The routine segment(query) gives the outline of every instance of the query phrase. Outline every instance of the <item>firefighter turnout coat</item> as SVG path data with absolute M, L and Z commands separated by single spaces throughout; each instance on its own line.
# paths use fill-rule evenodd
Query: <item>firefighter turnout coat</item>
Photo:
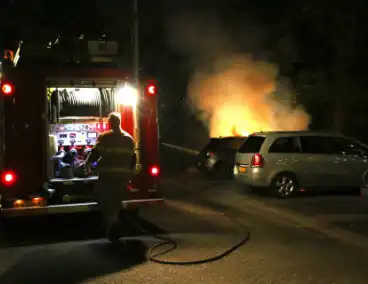
M 114 130 L 110 130 L 103 133 L 99 136 L 95 146 L 94 146 L 88 159 L 92 162 L 100 159 L 98 167 L 99 176 L 102 180 L 106 177 L 111 178 L 130 179 L 135 171 L 135 163 L 134 140 L 128 133 L 122 130 L 118 131 Z
M 107 214 L 114 214 L 113 212 L 109 213 L 105 211 L 117 211 L 121 206 L 121 201 L 125 199 L 127 191 L 126 187 L 129 181 L 135 175 L 135 163 L 134 140 L 128 133 L 122 130 L 110 130 L 101 134 L 87 159 L 86 163 L 90 164 L 98 160 L 98 166 L 99 180 L 96 188 L 97 198 L 103 211 Z

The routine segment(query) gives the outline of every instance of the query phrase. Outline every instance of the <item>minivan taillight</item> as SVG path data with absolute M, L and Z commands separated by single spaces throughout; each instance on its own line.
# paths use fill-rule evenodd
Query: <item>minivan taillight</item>
M 1 177 L 1 181 L 3 185 L 8 186 L 12 186 L 16 181 L 16 176 L 14 172 L 10 171 L 6 171 L 2 173 Z
M 251 166 L 256 167 L 263 167 L 264 165 L 264 160 L 261 154 L 256 154 L 252 157 Z

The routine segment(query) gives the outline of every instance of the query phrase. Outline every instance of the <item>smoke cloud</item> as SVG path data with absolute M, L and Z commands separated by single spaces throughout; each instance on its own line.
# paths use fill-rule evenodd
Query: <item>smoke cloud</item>
M 284 81 L 279 78 L 277 67 L 272 64 L 254 59 L 249 55 L 241 53 L 235 49 L 229 36 L 214 17 L 196 17 L 192 14 L 190 20 L 184 15 L 171 21 L 169 32 L 172 45 L 177 49 L 190 55 L 192 59 L 193 72 L 188 85 L 188 104 L 196 113 L 200 113 L 200 118 L 208 128 L 210 137 L 240 135 L 247 135 L 252 132 L 259 131 L 281 131 L 304 130 L 308 128 L 310 118 L 302 106 L 296 104 L 296 96 Z M 242 34 L 243 38 L 247 34 Z

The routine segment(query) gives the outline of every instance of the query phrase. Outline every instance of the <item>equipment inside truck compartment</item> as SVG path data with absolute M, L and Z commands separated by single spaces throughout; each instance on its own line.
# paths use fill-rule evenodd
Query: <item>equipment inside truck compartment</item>
M 114 88 L 47 88 L 49 111 L 49 168 L 48 170 L 51 181 L 62 181 L 66 179 L 81 178 L 97 178 L 98 174 L 95 168 L 97 164 L 93 165 L 91 174 L 90 172 L 87 177 L 82 165 L 95 144 L 100 133 L 108 129 L 107 117 L 109 113 L 116 111 L 120 112 L 119 105 L 122 103 L 133 106 L 134 100 L 134 94 L 133 90 L 126 86 L 116 92 Z
M 126 186 L 126 201 L 123 208 L 135 207 L 141 203 L 146 204 L 159 199 L 159 188 L 160 180 L 157 99 L 156 87 L 153 80 L 146 80 L 132 83 L 126 72 L 115 68 L 96 68 L 90 67 L 72 68 L 52 68 L 52 66 L 39 66 L 35 69 L 19 68 L 5 70 L 0 87 L 2 94 L 0 130 L 2 143 L 0 181 L 1 213 L 10 216 L 19 216 L 72 213 L 79 211 L 90 211 L 99 210 L 96 202 L 97 196 L 95 191 L 99 165 L 91 172 L 85 173 L 84 167 L 77 167 L 83 162 L 95 144 L 101 132 L 108 129 L 107 117 L 113 110 L 121 114 L 121 128 L 132 135 L 135 141 L 136 167 L 131 169 L 136 173 Z

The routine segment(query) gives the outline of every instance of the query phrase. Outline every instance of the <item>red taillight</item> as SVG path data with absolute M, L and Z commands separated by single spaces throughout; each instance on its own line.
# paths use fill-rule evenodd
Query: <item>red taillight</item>
M 264 166 L 264 162 L 263 158 L 261 154 L 255 154 L 252 159 L 251 164 L 251 166 L 258 167 L 262 167 Z
M 160 171 L 159 167 L 157 166 L 153 166 L 150 168 L 150 172 L 151 176 L 154 176 L 155 177 L 159 175 Z
M 107 123 L 103 123 L 102 125 L 102 129 L 105 131 L 106 129 L 107 131 L 108 125 Z
M 156 93 L 156 86 L 154 85 L 148 85 L 147 90 L 148 94 L 153 95 L 157 94 Z
M 9 186 L 13 185 L 16 181 L 16 177 L 15 173 L 11 172 L 12 171 L 7 171 L 2 174 L 2 183 L 7 186 Z
M 14 89 L 12 85 L 8 83 L 4 83 L 1 87 L 2 92 L 4 95 L 5 96 L 9 96 L 13 94 Z

